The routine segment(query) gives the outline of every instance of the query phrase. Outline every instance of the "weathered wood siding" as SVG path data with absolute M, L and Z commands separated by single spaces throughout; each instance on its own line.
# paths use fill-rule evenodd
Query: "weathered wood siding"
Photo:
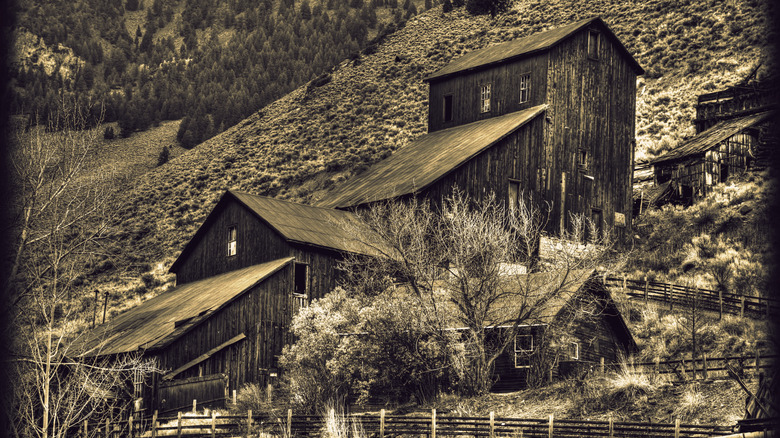
M 231 200 L 221 206 L 216 217 L 212 220 L 204 234 L 200 237 L 192 251 L 180 264 L 176 272 L 178 284 L 182 284 L 291 255 L 291 248 L 283 238 L 260 220 L 249 209 L 235 201 Z M 237 227 L 236 255 L 228 256 L 228 229 L 231 225 Z
M 246 338 L 219 351 L 205 361 L 177 375 L 176 380 L 222 373 L 228 376 L 228 390 L 238 389 L 247 382 L 268 383 L 269 371 L 278 367 L 277 359 L 283 347 L 290 340 L 289 327 L 292 316 L 293 264 L 286 266 L 259 284 L 160 351 L 155 353 L 161 368 L 171 370 L 176 369 L 211 349 L 242 333 Z
M 429 94 L 429 116 L 428 131 L 430 132 L 487 118 L 494 117 L 528 108 L 544 103 L 547 59 L 543 54 L 468 74 L 459 75 L 430 83 Z M 486 84 L 491 84 L 491 111 L 484 113 L 480 112 L 481 94 L 481 87 Z M 525 74 L 530 74 L 529 98 L 527 102 L 520 103 L 520 77 Z M 443 104 L 445 95 L 452 95 L 452 120 L 444 123 Z
M 615 213 L 622 213 L 625 217 L 626 228 L 615 228 L 620 236 L 627 235 L 631 222 L 632 167 L 634 155 L 636 72 L 618 50 L 614 43 L 602 32 L 598 59 L 590 59 L 587 54 L 588 30 L 583 30 L 557 45 L 549 53 L 547 71 L 547 96 L 549 128 L 546 132 L 545 149 L 540 158 L 549 171 L 554 199 L 550 199 L 556 208 L 553 218 L 560 218 L 560 206 L 565 205 L 564 210 L 591 215 L 593 209 L 598 210 L 609 227 L 615 225 Z M 578 165 L 580 151 L 587 151 L 587 164 L 583 167 Z M 568 227 L 568 215 L 563 216 Z M 561 184 L 565 174 L 565 187 Z M 593 176 L 592 180 L 584 176 Z
M 542 145 L 544 125 L 544 116 L 540 115 L 490 148 L 468 161 L 427 188 L 421 194 L 433 201 L 435 205 L 441 205 L 441 201 L 452 193 L 453 187 L 457 187 L 468 198 L 478 202 L 482 201 L 493 192 L 498 200 L 506 201 L 508 197 L 510 179 L 517 180 L 526 197 L 531 196 L 534 200 L 545 199 L 548 195 L 549 182 L 544 177 L 546 172 L 540 160 L 539 151 L 543 149 Z
M 291 249 L 290 255 L 294 257 L 296 262 L 308 264 L 308 295 L 309 301 L 321 298 L 336 287 L 340 272 L 336 269 L 339 262 L 343 257 L 340 253 L 322 249 L 316 249 L 309 246 L 294 244 Z

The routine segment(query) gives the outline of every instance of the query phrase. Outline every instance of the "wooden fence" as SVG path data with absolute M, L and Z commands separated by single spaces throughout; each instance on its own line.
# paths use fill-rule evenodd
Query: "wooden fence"
M 665 374 L 673 374 L 676 381 L 705 380 L 728 377 L 730 368 L 740 376 L 746 376 L 750 375 L 757 376 L 773 367 L 779 355 L 775 354 L 763 355 L 757 351 L 755 355 L 748 356 L 708 357 L 704 355 L 694 359 L 680 359 L 664 361 L 634 363 L 630 370 L 637 372 Z M 609 364 L 605 368 L 614 369 L 620 366 L 619 364 Z
M 651 300 L 669 303 L 671 310 L 676 305 L 689 307 L 694 304 L 703 310 L 718 312 L 721 316 L 725 313 L 744 315 L 756 317 L 768 317 L 775 312 L 780 311 L 780 300 L 761 297 L 748 296 L 667 283 L 651 281 L 645 279 L 639 280 L 615 277 L 605 277 L 606 286 L 621 288 L 631 297 L 642 298 L 646 301 Z
M 403 436 L 423 436 L 427 438 L 464 436 L 496 438 L 501 437 L 524 438 L 625 437 L 659 438 L 663 437 L 690 438 L 716 437 L 733 432 L 734 426 L 682 424 L 679 419 L 672 423 L 623 422 L 609 420 L 594 421 L 555 419 L 553 415 L 542 419 L 526 419 L 497 417 L 491 412 L 488 417 L 470 417 L 438 416 L 435 409 L 428 415 L 408 416 L 388 415 L 382 410 L 377 414 L 355 414 L 337 417 L 344 426 L 344 430 L 353 430 L 353 425 L 364 437 L 383 438 L 393 438 Z M 99 430 L 91 429 L 85 424 L 82 436 L 113 438 L 124 437 L 154 437 L 165 436 L 188 437 L 209 437 L 224 436 L 243 437 L 275 435 L 284 438 L 321 436 L 325 425 L 322 416 L 293 415 L 289 409 L 286 418 L 271 418 L 253 415 L 251 411 L 242 416 L 190 415 L 184 416 L 180 413 L 174 417 L 155 417 L 143 428 L 133 428 L 132 421 L 114 424 L 94 425 Z

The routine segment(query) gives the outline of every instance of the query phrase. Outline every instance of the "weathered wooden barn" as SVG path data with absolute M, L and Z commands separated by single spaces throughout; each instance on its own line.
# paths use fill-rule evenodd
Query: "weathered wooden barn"
M 635 353 L 637 346 L 621 314 L 601 278 L 593 270 L 567 271 L 565 280 L 560 279 L 565 273 L 540 273 L 528 274 L 528 287 L 542 294 L 550 287 L 561 287 L 553 299 L 533 305 L 533 314 L 526 320 L 507 351 L 495 363 L 493 391 L 517 390 L 526 387 L 533 363 L 539 360 L 540 355 L 547 355 L 547 361 L 551 367 L 544 370 L 545 375 L 540 377 L 545 381 L 549 378 L 555 379 L 591 369 L 596 370 L 603 359 L 606 364 L 614 363 Z M 515 301 L 501 306 L 508 318 L 497 318 L 495 331 L 505 330 L 506 322 L 517 314 L 519 302 Z
M 656 187 L 663 187 L 671 182 L 676 188 L 678 198 L 690 201 L 706 196 L 716 184 L 726 181 L 729 177 L 746 171 L 752 166 L 756 150 L 762 141 L 761 130 L 776 117 L 773 111 L 765 111 L 749 115 L 721 120 L 707 129 L 651 161 L 654 168 L 654 182 Z
M 145 382 L 135 382 L 135 395 L 144 399 L 143 409 L 173 410 L 186 408 L 195 398 L 202 404 L 216 401 L 221 404 L 226 394 L 250 382 L 264 384 L 272 382 L 278 374 L 277 360 L 283 346 L 291 341 L 289 330 L 291 319 L 300 307 L 332 290 L 337 282 L 336 264 L 346 253 L 371 254 L 370 250 L 343 229 L 343 222 L 355 220 L 352 213 L 297 204 L 235 191 L 226 191 L 170 269 L 177 274 L 178 286 L 142 303 L 91 331 L 83 342 L 82 348 L 86 355 L 112 356 L 136 352 L 156 361 L 164 372 Z
M 625 236 L 631 223 L 631 182 L 635 140 L 634 133 L 636 78 L 643 70 L 601 18 L 591 18 L 558 28 L 471 52 L 455 60 L 424 79 L 430 84 L 428 132 L 335 190 L 321 201 L 321 205 L 343 209 L 363 208 L 379 201 L 410 196 L 424 196 L 437 203 L 456 186 L 469 197 L 478 201 L 491 192 L 511 205 L 521 194 L 538 202 L 547 201 L 552 208 L 548 231 L 555 232 L 567 226 L 571 213 L 581 213 L 617 229 L 617 234 Z

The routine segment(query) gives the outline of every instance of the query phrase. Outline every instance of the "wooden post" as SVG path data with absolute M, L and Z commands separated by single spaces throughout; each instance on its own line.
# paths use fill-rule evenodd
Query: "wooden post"
M 608 421 L 608 434 L 609 438 L 613 438 L 614 436 L 614 423 L 613 418 L 610 414 Z
M 548 372 L 548 382 L 552 382 L 553 380 L 553 370 L 551 367 Z
M 216 413 L 217 412 L 213 411 L 211 413 L 211 434 L 212 438 L 215 438 L 216 436 Z
M 182 417 L 182 413 L 180 410 L 177 414 L 177 437 L 180 438 L 182 434 L 182 424 L 183 420 Z
M 722 290 L 720 290 L 718 291 L 719 297 L 719 320 L 722 320 L 723 316 L 723 294 Z
M 384 438 L 385 426 L 385 409 L 381 409 L 380 412 L 380 438 Z
M 740 313 L 740 317 L 744 317 L 745 303 L 745 298 L 743 294 L 741 297 Z
M 645 284 L 644 289 L 644 295 L 645 303 L 647 306 L 648 302 L 648 298 L 649 282 L 647 274 L 644 277 Z
M 83 437 L 86 438 L 87 438 L 88 434 L 88 422 L 86 418 L 83 422 L 83 429 L 82 427 Z
M 287 438 L 289 438 L 293 435 L 291 435 L 292 415 L 292 409 L 288 409 L 287 416 L 287 429 L 286 427 Z
M 554 414 L 550 414 L 549 416 L 548 433 L 548 438 L 553 438 L 554 422 Z
M 669 310 L 672 311 L 674 307 L 673 296 L 673 288 L 671 284 L 665 284 L 664 286 L 665 296 L 667 296 L 669 301 Z
M 128 419 L 128 423 L 129 437 L 132 438 L 133 438 L 134 434 L 133 425 L 133 413 L 131 412 Z
M 600 370 L 601 374 L 604 374 L 605 372 L 605 359 L 602 355 L 602 357 L 600 357 Z
M 760 353 L 758 348 L 756 348 L 755 355 L 755 371 L 757 377 L 760 373 Z
M 106 438 L 110 438 L 110 429 L 109 418 L 106 418 L 105 421 L 105 436 Z
M 197 400 L 195 399 L 193 399 L 192 406 L 192 412 L 194 415 L 197 411 Z
M 490 427 L 490 435 L 489 433 L 490 438 L 495 438 L 495 421 L 494 412 L 490 411 L 489 415 Z
M 247 417 L 247 421 L 246 438 L 249 438 L 251 433 L 252 423 L 252 411 L 250 408 L 248 411 Z
M 109 293 L 107 290 L 105 293 L 104 291 L 104 303 L 103 316 L 102 323 L 105 323 L 106 314 L 107 308 L 107 304 Z
M 436 438 L 436 409 L 432 409 L 432 413 L 431 430 L 431 438 Z
M 675 420 L 675 427 L 674 434 L 674 438 L 680 438 L 680 419 L 678 416 Z
M 152 422 L 152 438 L 156 438 L 157 434 L 157 422 L 158 412 L 159 411 L 155 410 L 153 415 Z
M 625 272 L 623 275 L 623 279 L 622 288 L 624 292 L 626 292 L 627 286 L 627 278 Z
M 234 389 L 232 392 L 232 399 L 234 406 L 237 402 L 237 391 Z
M 703 354 L 702 356 L 703 370 L 703 377 L 705 380 L 708 379 L 708 371 L 706 354 Z

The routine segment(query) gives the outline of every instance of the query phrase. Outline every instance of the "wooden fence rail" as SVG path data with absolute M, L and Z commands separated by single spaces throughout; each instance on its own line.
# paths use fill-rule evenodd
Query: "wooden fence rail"
M 674 284 L 651 281 L 646 279 L 640 280 L 615 277 L 606 277 L 604 282 L 607 286 L 625 289 L 628 296 L 669 303 L 672 309 L 674 305 L 690 306 L 694 304 L 701 309 L 717 312 L 721 314 L 726 313 L 763 317 L 767 317 L 774 312 L 780 311 L 780 300 L 762 297 L 748 296 Z
M 337 416 L 345 430 L 352 430 L 353 423 L 366 438 L 394 438 L 402 436 L 425 436 L 431 438 L 446 436 L 498 437 L 556 438 L 595 437 L 698 438 L 719 436 L 733 432 L 733 426 L 683 424 L 678 420 L 673 423 L 656 423 L 605 421 L 591 421 L 548 418 L 538 419 L 526 419 L 497 417 L 491 412 L 489 417 L 469 417 L 437 416 L 435 409 L 429 415 L 411 416 L 387 415 L 383 409 L 379 414 L 353 414 L 346 416 Z M 155 417 L 143 428 L 134 428 L 130 425 L 139 423 L 138 419 L 114 423 L 84 424 L 83 436 L 112 438 L 127 437 L 152 437 L 167 436 L 186 437 L 249 436 L 272 435 L 284 438 L 321 436 L 325 424 L 322 416 L 294 415 L 290 409 L 286 417 L 271 418 L 253 415 L 250 410 L 247 415 L 233 416 L 199 415 Z
M 633 371 L 638 372 L 664 374 L 674 374 L 678 381 L 705 380 L 717 377 L 724 377 L 728 375 L 729 366 L 736 370 L 739 375 L 758 374 L 773 367 L 780 355 L 774 354 L 763 355 L 757 352 L 755 355 L 747 356 L 709 357 L 705 355 L 695 359 L 681 359 L 653 362 L 638 362 L 633 364 Z M 621 366 L 620 364 L 607 364 L 605 368 L 615 369 Z

